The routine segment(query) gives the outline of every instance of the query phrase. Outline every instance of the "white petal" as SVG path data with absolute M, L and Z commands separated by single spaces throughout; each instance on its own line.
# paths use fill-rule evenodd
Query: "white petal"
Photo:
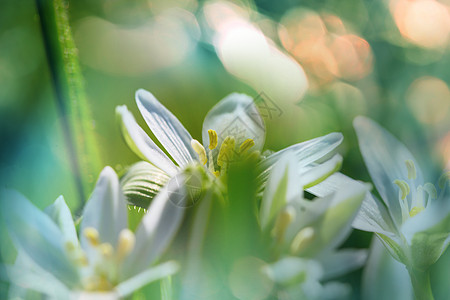
M 176 273 L 179 269 L 178 263 L 171 261 L 164 263 L 148 269 L 129 279 L 120 283 L 120 284 L 115 287 L 120 297 L 125 297 L 131 294 L 135 291 L 153 281 L 161 279 L 172 275 Z
M 7 276 L 3 279 L 6 281 L 10 281 L 12 286 L 16 286 L 26 290 L 30 289 L 44 294 L 53 297 L 61 299 L 68 296 L 69 291 L 65 285 L 50 273 L 40 267 L 22 251 L 19 251 L 14 266 L 6 265 L 0 266 L 0 271 L 1 277 Z M 11 293 L 9 296 L 12 297 Z
M 148 161 L 171 176 L 175 175 L 177 171 L 177 168 L 170 158 L 162 151 L 136 122 L 134 116 L 128 111 L 127 106 L 124 105 L 116 107 L 116 113 L 121 119 L 121 128 L 123 137 L 130 148 L 141 158 Z
M 81 222 L 80 229 L 81 234 L 80 239 L 83 248 L 88 249 L 88 242 L 82 233 L 88 227 L 94 227 L 99 233 L 99 238 L 101 243 L 109 243 L 114 246 L 116 245 L 120 231 L 128 226 L 127 221 L 127 209 L 125 199 L 121 189 L 117 175 L 111 167 L 105 167 L 102 171 L 97 182 L 94 190 L 83 211 L 83 218 Z
M 300 174 L 301 183 L 304 188 L 307 188 L 316 185 L 321 182 L 340 169 L 343 159 L 341 155 L 337 154 L 325 162 L 317 165 L 309 166 L 303 168 L 299 170 Z
M 361 267 L 365 264 L 368 254 L 366 250 L 346 249 L 333 252 L 322 255 L 319 260 L 323 267 L 324 271 L 324 275 L 322 280 L 327 280 L 338 277 L 347 273 L 355 270 Z
M 44 211 L 55 223 L 60 229 L 66 241 L 71 242 L 75 246 L 79 245 L 77 234 L 73 220 L 72 215 L 62 195 L 55 200 L 55 201 L 52 205 L 48 206 Z
M 408 181 L 408 175 L 405 161 L 410 160 L 414 162 L 417 176 L 416 182 L 422 183 L 423 179 L 421 171 L 419 166 L 414 158 L 407 148 L 386 130 L 373 121 L 365 117 L 360 116 L 354 119 L 354 127 L 357 133 L 360 150 L 370 175 L 380 195 L 388 207 L 391 214 L 394 220 L 397 224 L 401 224 L 401 209 L 398 194 L 398 188 L 393 182 L 397 179 Z
M 38 209 L 27 200 L 24 196 L 17 192 L 12 190 L 3 190 L 1 193 L 1 212 L 5 221 L 6 226 L 12 239 L 19 251 L 23 251 L 26 254 L 37 264 L 42 268 L 52 274 L 67 285 L 75 285 L 78 281 L 78 275 L 75 269 L 68 259 L 64 247 L 64 236 L 60 230 L 50 217 Z
M 372 243 L 368 261 L 363 273 L 362 288 L 362 299 L 372 300 L 387 299 L 413 299 L 413 292 L 408 272 L 404 265 L 394 260 L 378 239 L 379 238 L 374 237 Z
M 136 92 L 136 102 L 141 113 L 152 132 L 161 143 L 167 151 L 178 164 L 180 166 L 184 166 L 189 163 L 196 160 L 198 156 L 196 152 L 192 149 L 191 144 L 192 137 L 176 117 L 168 110 L 148 91 L 141 89 Z
M 323 275 L 323 270 L 319 263 L 313 260 L 290 256 L 291 257 L 285 257 L 272 264 L 265 266 L 263 270 L 274 282 L 283 284 L 288 282 L 294 279 L 303 273 L 309 278 L 319 280 Z
M 212 129 L 217 132 L 219 145 L 213 152 L 213 156 L 215 157 L 222 141 L 228 136 L 235 136 L 237 148 L 247 139 L 253 139 L 255 144 L 250 150 L 257 150 L 261 151 L 264 145 L 265 137 L 265 125 L 251 97 L 244 94 L 233 93 L 224 98 L 209 111 L 206 116 L 203 123 L 202 135 L 203 143 L 206 150 L 209 145 L 209 139 L 208 130 Z
M 148 210 L 148 212 L 143 218 L 136 231 L 136 246 L 124 262 L 124 278 L 127 278 L 145 269 L 161 255 L 175 235 L 182 221 L 186 207 L 183 203 L 188 200 L 188 194 L 185 184 L 185 175 L 181 173 L 172 178 L 153 200 Z
M 302 188 L 299 183 L 299 179 L 295 165 L 295 157 L 293 152 L 287 152 L 274 166 L 271 170 L 269 176 L 261 204 L 260 215 L 260 222 L 263 229 L 272 221 L 274 217 L 286 203 L 296 196 L 302 196 Z
M 357 182 L 353 182 L 343 186 L 335 193 L 324 198 L 320 198 L 309 201 L 309 205 L 302 208 L 298 211 L 295 222 L 289 227 L 285 238 L 289 241 L 293 239 L 296 233 L 306 226 L 312 226 L 315 230 L 315 235 L 310 245 L 304 251 L 309 254 L 316 255 L 320 252 L 323 252 L 334 248 L 343 242 L 351 232 L 351 224 L 368 190 L 368 187 Z
M 342 142 L 343 138 L 342 133 L 330 133 L 330 134 L 310 140 L 290 146 L 273 154 L 268 157 L 261 163 L 263 168 L 267 168 L 274 164 L 286 151 L 293 151 L 297 159 L 299 168 L 309 165 L 311 163 L 316 161 L 332 151 Z

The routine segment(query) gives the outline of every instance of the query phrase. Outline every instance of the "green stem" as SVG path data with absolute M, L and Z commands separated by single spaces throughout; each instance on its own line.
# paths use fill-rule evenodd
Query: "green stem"
M 414 268 L 408 268 L 408 270 L 411 280 L 412 286 L 414 291 L 415 299 L 418 300 L 434 300 L 432 293 L 430 281 L 430 275 L 428 270 L 424 271 Z
M 37 7 L 50 71 L 55 93 L 58 111 L 60 115 L 61 123 L 76 187 L 80 198 L 80 204 L 83 204 L 89 194 L 95 179 L 101 167 L 100 155 L 95 136 L 92 119 L 85 92 L 76 49 L 72 36 L 68 20 L 67 5 L 65 0 L 36 0 Z

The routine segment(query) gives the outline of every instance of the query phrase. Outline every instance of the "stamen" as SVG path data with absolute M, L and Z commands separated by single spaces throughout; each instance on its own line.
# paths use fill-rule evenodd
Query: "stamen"
M 293 254 L 297 254 L 303 250 L 309 245 L 314 238 L 315 232 L 313 228 L 311 227 L 305 227 L 297 233 L 297 234 L 293 240 L 291 246 L 291 251 Z
M 450 171 L 448 171 L 444 173 L 440 176 L 438 183 L 438 184 L 441 189 L 445 189 L 444 188 L 448 181 L 450 181 Z
M 432 184 L 428 182 L 429 183 L 424 184 L 423 189 L 429 196 L 432 199 L 437 199 L 437 192 L 436 187 Z
M 218 143 L 218 136 L 216 131 L 212 129 L 210 129 L 209 131 L 208 129 L 209 141 L 209 149 L 212 150 L 216 148 Z
M 411 160 L 407 160 L 406 159 L 405 164 L 407 168 L 408 175 L 408 179 L 416 179 L 417 176 L 416 171 L 415 165 L 413 161 Z
M 207 158 L 205 148 L 197 140 L 193 139 L 191 141 L 191 145 L 195 152 L 199 155 L 199 159 L 202 165 L 205 165 L 207 162 Z
M 393 182 L 400 188 L 401 192 L 401 198 L 403 201 L 410 192 L 410 188 L 408 184 L 404 181 L 402 180 L 398 180 L 398 179 Z
M 232 159 L 235 146 L 235 141 L 234 137 L 228 136 L 227 136 L 223 142 L 220 148 L 217 160 L 217 164 L 221 167 L 229 163 Z
M 253 139 L 246 139 L 240 146 L 239 153 L 242 154 L 246 153 L 249 149 L 255 145 L 255 143 Z
M 114 250 L 111 244 L 107 243 L 103 243 L 99 246 L 99 250 L 101 254 L 101 255 L 107 258 L 111 257 L 114 251 Z
M 425 209 L 424 208 L 423 206 L 416 206 L 412 208 L 409 214 L 411 218 L 412 217 L 413 217 Z
M 282 242 L 284 239 L 285 232 L 288 227 L 291 223 L 295 217 L 295 211 L 292 207 L 288 207 L 288 208 L 284 210 L 279 213 L 275 223 L 275 225 L 272 232 L 272 235 L 275 236 L 278 242 Z
M 127 229 L 123 229 L 120 233 L 119 235 L 118 248 L 117 250 L 119 259 L 123 258 L 124 257 L 130 253 L 133 249 L 135 244 L 135 236 L 133 232 L 131 230 Z
M 86 237 L 90 244 L 94 246 L 98 246 L 99 244 L 99 234 L 97 230 L 95 228 L 91 227 L 86 227 L 88 228 L 85 228 L 83 233 L 85 237 Z

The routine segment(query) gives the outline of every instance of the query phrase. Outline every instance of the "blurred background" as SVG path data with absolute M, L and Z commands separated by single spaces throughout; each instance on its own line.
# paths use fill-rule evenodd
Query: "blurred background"
M 120 134 L 114 111 L 117 105 L 127 105 L 143 128 L 147 129 L 135 105 L 134 94 L 139 87 L 149 90 L 170 110 L 174 113 L 195 138 L 201 139 L 201 128 L 204 116 L 213 105 L 231 92 L 241 92 L 261 100 L 259 107 L 265 119 L 267 129 L 266 148 L 274 150 L 335 131 L 343 132 L 345 139 L 339 151 L 344 157 L 343 173 L 362 180 L 371 181 L 360 156 L 352 124 L 353 117 L 362 114 L 375 119 L 405 143 L 419 161 L 433 183 L 444 166 L 450 169 L 450 0 L 302 0 L 208 1 L 186 0 L 69 0 L 69 17 L 79 56 L 103 165 L 110 165 L 118 171 L 139 159 L 127 148 Z M 35 4 L 32 0 L 0 2 L 0 186 L 19 190 L 42 209 L 62 193 L 71 208 L 77 209 L 80 203 L 76 193 L 60 123 Z M 345 246 L 369 247 L 371 234 L 354 232 Z M 448 284 L 448 270 L 436 270 L 432 280 Z M 2 242 L 1 250 L 2 260 L 10 261 L 13 256 Z M 450 261 L 448 254 L 441 258 L 447 266 Z M 355 280 L 359 282 L 360 273 L 354 273 Z M 435 289 L 446 289 L 437 283 Z

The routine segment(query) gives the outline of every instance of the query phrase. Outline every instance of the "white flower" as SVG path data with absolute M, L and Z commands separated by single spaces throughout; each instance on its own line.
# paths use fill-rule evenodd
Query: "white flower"
M 297 282 L 294 289 L 290 288 L 286 291 L 290 296 L 286 299 L 297 299 L 302 296 L 308 299 L 324 298 L 329 289 L 342 291 L 343 299 L 348 291 L 345 287 L 337 288 L 337 283 L 327 287 L 321 285 L 320 281 L 336 277 L 363 265 L 367 256 L 366 251 L 349 249 L 341 250 L 336 249 L 349 235 L 351 228 L 351 224 L 368 190 L 367 186 L 350 179 L 335 181 L 344 175 L 335 174 L 331 179 L 325 179 L 337 170 L 336 166 L 340 166 L 342 158 L 338 155 L 321 164 L 297 169 L 295 156 L 291 152 L 287 152 L 273 167 L 270 173 L 266 188 L 263 195 L 260 212 L 260 223 L 264 233 L 272 235 L 274 248 L 272 252 L 279 259 L 265 270 L 275 282 L 282 284 L 291 284 Z M 323 196 L 311 200 L 304 199 L 304 191 L 307 187 L 312 192 Z M 323 193 L 324 186 L 334 184 L 333 189 L 327 188 L 335 191 Z
M 181 169 L 193 163 L 199 163 L 209 170 L 208 174 L 218 176 L 225 174 L 228 166 L 236 157 L 253 153 L 258 153 L 263 149 L 265 137 L 265 126 L 261 116 L 251 97 L 243 94 L 232 94 L 223 99 L 208 112 L 203 123 L 202 136 L 203 144 L 194 139 L 175 116 L 168 110 L 149 92 L 141 89 L 136 92 L 136 102 L 141 113 L 152 132 L 162 145 L 169 156 L 155 144 L 152 140 L 136 122 L 133 116 L 124 105 L 117 107 L 116 111 L 121 120 L 122 132 L 125 139 L 130 148 L 141 158 L 149 162 L 156 167 L 151 170 L 152 176 L 147 176 L 145 180 L 151 184 L 155 183 L 154 188 L 162 186 L 166 178 L 173 176 Z M 331 151 L 341 143 L 342 135 L 338 133 L 332 133 L 325 136 L 294 145 L 271 155 L 263 160 L 259 166 L 262 173 L 261 180 L 265 181 L 269 170 L 285 151 L 289 150 L 294 152 L 300 167 L 310 165 Z M 135 180 L 140 181 L 139 175 Z
M 373 121 L 364 117 L 357 117 L 353 123 L 358 136 L 360 149 L 370 175 L 383 201 L 369 195 L 365 200 L 353 226 L 362 230 L 374 232 L 380 239 L 394 258 L 407 266 L 410 271 L 415 270 L 426 271 L 430 265 L 437 261 L 450 242 L 450 200 L 448 186 L 448 173 L 441 178 L 440 185 L 440 194 L 433 184 L 424 182 L 422 172 L 416 161 L 407 148 L 388 132 Z
M 61 196 L 43 212 L 38 209 L 19 193 L 11 190 L 2 191 L 1 211 L 11 238 L 18 251 L 16 262 L 13 266 L 6 266 L 6 271 L 13 285 L 34 290 L 58 299 L 67 299 L 71 297 L 77 299 L 117 299 L 128 295 L 150 282 L 170 275 L 177 271 L 178 265 L 174 262 L 168 262 L 155 266 L 151 266 L 159 258 L 174 236 L 180 224 L 184 214 L 183 208 L 174 204 L 185 198 L 185 187 L 176 183 L 184 174 L 178 174 L 159 193 L 154 199 L 146 214 L 142 219 L 135 233 L 128 229 L 127 216 L 127 206 L 116 174 L 110 167 L 106 167 L 102 172 L 91 196 L 84 209 L 81 221 L 79 238 L 69 209 Z

